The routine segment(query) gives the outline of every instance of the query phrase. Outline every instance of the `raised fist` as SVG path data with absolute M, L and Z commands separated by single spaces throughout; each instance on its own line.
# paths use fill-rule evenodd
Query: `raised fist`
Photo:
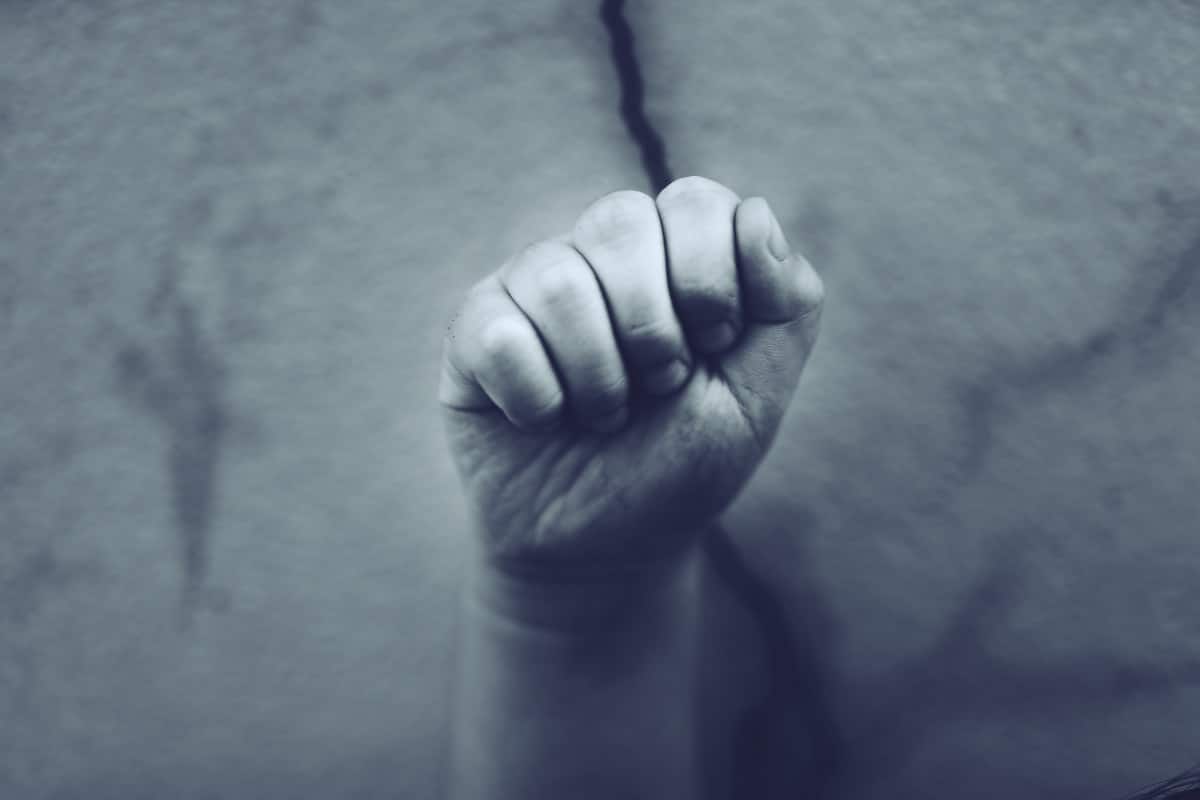
M 514 569 L 601 567 L 649 561 L 679 550 L 733 499 L 768 450 L 816 337 L 823 293 L 821 280 L 802 256 L 791 252 L 776 219 L 762 198 L 743 200 L 723 185 L 698 176 L 676 180 L 654 199 L 632 190 L 606 195 L 583 212 L 570 235 L 531 245 L 473 287 L 448 330 L 440 391 L 452 451 L 490 561 Z

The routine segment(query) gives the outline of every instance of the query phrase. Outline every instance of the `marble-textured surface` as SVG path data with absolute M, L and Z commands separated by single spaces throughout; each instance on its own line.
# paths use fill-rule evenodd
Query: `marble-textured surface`
M 463 289 L 516 246 L 563 228 L 592 197 L 646 181 L 616 111 L 618 90 L 595 5 L 555 0 L 453 3 L 17 2 L 0 3 L 0 797 L 432 797 L 436 786 L 464 521 L 432 401 L 442 324 Z M 1108 798 L 1181 768 L 1200 755 L 1200 416 L 1200 9 L 1186 0 L 1122 4 L 852 0 L 740 3 L 631 2 L 651 119 L 663 135 L 674 174 L 702 173 L 769 198 L 827 279 L 830 299 L 822 341 L 775 453 L 728 518 L 742 555 L 783 609 L 804 699 L 795 721 L 831 767 L 818 776 L 835 798 L 932 797 L 967 786 L 972 797 Z

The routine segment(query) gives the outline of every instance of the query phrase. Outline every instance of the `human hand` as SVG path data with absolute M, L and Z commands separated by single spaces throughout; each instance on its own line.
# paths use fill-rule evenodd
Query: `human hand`
M 816 338 L 823 294 L 822 282 L 804 258 L 791 252 L 774 216 L 762 198 L 744 200 L 714 181 L 692 176 L 673 182 L 654 199 L 634 191 L 615 192 L 598 200 L 580 216 L 570 236 L 541 242 L 522 251 L 471 290 L 448 331 L 439 393 L 452 452 L 490 562 L 511 569 L 600 569 L 653 561 L 680 550 L 733 499 L 768 450 Z

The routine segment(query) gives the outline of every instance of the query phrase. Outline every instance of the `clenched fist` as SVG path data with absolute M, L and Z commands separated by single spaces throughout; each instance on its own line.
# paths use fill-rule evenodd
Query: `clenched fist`
M 823 292 L 821 280 L 802 256 L 793 253 L 764 199 L 741 200 L 729 188 L 700 177 L 676 180 L 654 199 L 632 190 L 606 195 L 583 212 L 570 235 L 538 243 L 518 254 L 472 289 L 448 331 L 440 390 L 452 452 L 491 561 L 515 569 L 621 565 L 652 560 L 679 549 L 732 500 L 768 449 L 816 337 Z

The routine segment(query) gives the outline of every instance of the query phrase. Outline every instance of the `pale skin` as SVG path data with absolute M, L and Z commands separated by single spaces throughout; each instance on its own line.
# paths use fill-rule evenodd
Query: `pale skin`
M 691 176 L 674 182 L 654 198 L 631 190 L 605 195 L 582 212 L 570 233 L 535 244 L 509 259 L 472 289 L 448 329 L 439 395 L 453 456 L 478 528 L 478 561 L 471 573 L 450 762 L 449 793 L 458 798 L 589 797 L 701 797 L 691 733 L 691 625 L 686 563 L 695 540 L 740 491 L 768 450 L 816 339 L 824 290 L 815 270 L 789 244 L 765 199 L 741 197 L 715 181 Z

